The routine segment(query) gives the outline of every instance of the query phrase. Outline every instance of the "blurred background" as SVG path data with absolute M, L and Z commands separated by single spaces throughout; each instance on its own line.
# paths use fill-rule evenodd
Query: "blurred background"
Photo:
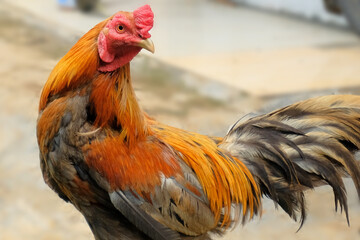
M 95 1 L 77 0 L 0 0 L 0 170 L 0 240 L 41 239 L 63 240 L 68 239 L 94 239 L 83 217 L 70 205 L 59 199 L 43 182 L 40 170 L 35 132 L 38 100 L 41 89 L 54 65 L 84 33 L 97 23 L 120 10 L 131 11 L 146 3 L 150 4 L 155 14 L 155 24 L 151 33 L 156 49 L 155 55 L 142 53 L 132 61 L 133 80 L 140 103 L 148 113 L 164 123 L 206 134 L 223 136 L 230 125 L 242 116 L 250 112 L 262 113 L 310 97 L 328 94 L 345 93 L 360 94 L 360 18 L 360 0 L 301 0 L 153 0 L 149 1 L 99 0 Z M 270 201 L 265 200 L 262 219 L 256 218 L 251 223 L 236 228 L 221 239 L 349 239 L 360 239 L 360 204 L 351 181 L 347 180 L 351 226 L 347 226 L 345 215 L 334 211 L 334 201 L 330 188 L 323 187 L 307 194 L 309 216 L 302 229 L 296 234 L 299 224 L 295 223 L 284 213 L 276 210 Z

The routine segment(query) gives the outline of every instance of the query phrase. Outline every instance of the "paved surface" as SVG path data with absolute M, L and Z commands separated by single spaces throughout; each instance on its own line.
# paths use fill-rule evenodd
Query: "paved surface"
M 145 3 L 150 3 L 155 14 L 155 24 L 152 34 L 156 49 L 154 57 L 188 71 L 197 73 L 207 78 L 222 82 L 258 96 L 303 91 L 326 89 L 339 89 L 360 84 L 360 42 L 358 37 L 349 29 L 323 25 L 315 22 L 273 14 L 242 7 L 236 7 L 220 4 L 215 1 L 203 0 L 192 1 L 176 0 L 169 1 L 161 0 L 142 1 L 108 0 L 102 0 L 101 11 L 104 16 L 94 15 L 83 15 L 76 11 L 61 11 L 54 1 L 42 0 L 25 1 L 21 0 L 2 0 L 6 3 L 10 4 L 30 14 L 27 20 L 33 22 L 70 39 L 76 39 L 101 20 L 119 10 L 126 10 L 130 11 Z

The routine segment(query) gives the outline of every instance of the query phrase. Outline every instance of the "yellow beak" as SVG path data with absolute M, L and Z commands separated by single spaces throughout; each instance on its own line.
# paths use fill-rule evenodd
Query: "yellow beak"
M 155 48 L 153 43 L 151 39 L 150 38 L 143 40 L 142 40 L 136 45 L 147 50 L 151 52 L 152 53 L 156 52 L 155 51 Z

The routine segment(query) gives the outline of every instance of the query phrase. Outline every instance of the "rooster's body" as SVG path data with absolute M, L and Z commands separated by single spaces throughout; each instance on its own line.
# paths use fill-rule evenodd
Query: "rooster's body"
M 149 6 L 143 6 L 132 13 L 120 12 L 96 26 L 85 35 L 54 68 L 42 92 L 37 130 L 42 172 L 46 183 L 66 201 L 70 201 L 85 217 L 96 239 L 175 239 L 190 237 L 206 239 L 210 231 L 220 231 L 238 220 L 243 221 L 259 213 L 261 206 L 261 197 L 265 194 L 295 219 L 300 215 L 301 224 L 305 217 L 304 190 L 328 183 L 333 189 L 336 201 L 347 215 L 346 193 L 342 177 L 351 176 L 359 193 L 360 187 L 360 168 L 353 155 L 360 149 L 360 96 L 330 96 L 313 99 L 286 107 L 268 114 L 237 122 L 224 138 L 213 138 L 163 125 L 148 117 L 139 107 L 131 83 L 129 61 L 143 48 L 153 51 L 148 32 L 152 26 L 153 16 Z

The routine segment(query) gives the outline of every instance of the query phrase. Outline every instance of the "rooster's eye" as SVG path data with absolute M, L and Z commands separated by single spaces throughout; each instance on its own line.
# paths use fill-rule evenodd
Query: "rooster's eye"
M 116 28 L 119 33 L 122 33 L 124 30 L 124 26 L 122 25 L 118 25 L 117 28 Z

